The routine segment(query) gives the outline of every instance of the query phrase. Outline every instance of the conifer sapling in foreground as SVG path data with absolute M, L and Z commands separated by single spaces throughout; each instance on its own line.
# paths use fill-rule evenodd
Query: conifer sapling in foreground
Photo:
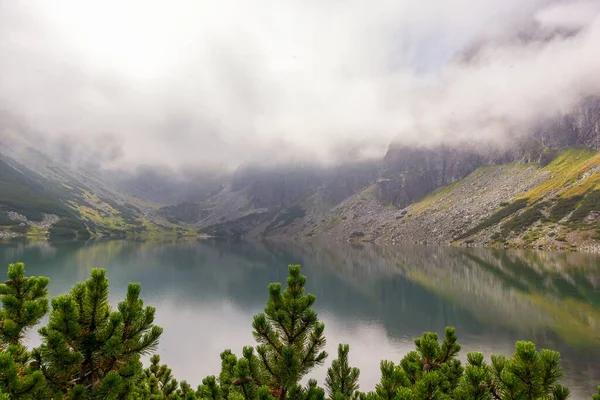
M 316 298 L 313 294 L 304 295 L 304 288 L 306 281 L 306 277 L 300 274 L 300 265 L 290 265 L 286 288 L 282 294 L 280 283 L 271 283 L 268 288 L 269 296 L 264 312 L 254 316 L 253 326 L 254 330 L 253 335 L 259 344 L 256 349 L 263 366 L 268 373 L 269 379 L 268 385 L 272 390 L 272 394 L 281 399 L 285 399 L 288 391 L 300 382 L 303 377 L 314 368 L 323 364 L 327 354 L 323 349 L 326 343 L 324 335 L 324 324 L 318 321 L 317 314 L 312 308 Z
M 44 391 L 44 378 L 41 372 L 35 370 L 35 361 L 32 360 L 30 352 L 23 346 L 22 342 L 28 330 L 37 325 L 48 310 L 48 293 L 47 286 L 50 280 L 45 277 L 26 277 L 23 263 L 9 264 L 8 271 L 8 279 L 0 287 L 0 302 L 2 306 L 0 311 L 0 381 L 0 395 L 1 399 L 4 395 L 13 399 L 37 397 Z
M 355 397 L 359 388 L 358 381 L 360 373 L 359 368 L 354 368 L 349 366 L 348 356 L 349 352 L 349 345 L 338 344 L 338 358 L 332 361 L 331 367 L 328 369 L 325 384 L 331 399 L 336 400 L 353 400 Z

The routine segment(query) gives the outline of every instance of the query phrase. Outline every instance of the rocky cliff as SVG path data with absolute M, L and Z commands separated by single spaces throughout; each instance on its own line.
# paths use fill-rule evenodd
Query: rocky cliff
M 383 167 L 377 183 L 377 189 L 376 193 L 378 201 L 384 204 L 390 204 L 402 208 L 438 188 L 455 182 L 463 178 L 480 166 L 485 162 L 484 157 L 472 150 L 442 146 L 431 148 L 415 148 L 392 144 L 383 160 Z

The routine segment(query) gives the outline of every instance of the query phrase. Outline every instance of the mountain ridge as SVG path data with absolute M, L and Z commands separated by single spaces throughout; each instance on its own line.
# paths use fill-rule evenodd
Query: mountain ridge
M 47 213 L 39 207 L 37 219 L 23 219 L 14 202 L 0 199 L 1 230 L 7 236 L 23 235 L 24 228 L 14 228 L 15 223 L 34 226 L 49 214 L 53 221 L 49 226 L 66 224 L 66 233 L 77 236 L 173 235 L 178 236 L 310 240 L 325 238 L 341 241 L 371 241 L 383 243 L 419 243 L 516 247 L 527 246 L 561 248 L 597 249 L 600 233 L 593 229 L 600 209 L 597 199 L 600 188 L 600 160 L 596 152 L 600 145 L 600 98 L 590 98 L 571 113 L 535 123 L 528 134 L 517 137 L 513 143 L 495 144 L 491 142 L 449 143 L 432 146 L 409 146 L 393 142 L 382 159 L 355 161 L 333 167 L 296 163 L 272 166 L 246 165 L 231 173 L 209 171 L 184 175 L 165 169 L 144 167 L 132 172 L 111 172 L 85 165 L 75 168 L 33 146 L 31 140 L 39 136 L 9 118 L 0 122 L 0 162 L 5 171 L 22 170 L 45 190 L 36 189 L 42 200 L 46 196 L 61 212 Z M 22 205 L 37 204 L 31 195 Z M 43 236 L 44 228 L 32 231 Z

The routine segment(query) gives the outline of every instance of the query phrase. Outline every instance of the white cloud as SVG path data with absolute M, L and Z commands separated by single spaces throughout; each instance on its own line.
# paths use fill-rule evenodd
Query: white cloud
M 164 163 L 176 166 L 296 158 L 328 161 L 358 148 L 363 155 L 381 155 L 394 137 L 407 142 L 501 136 L 509 129 L 520 129 L 534 118 L 568 109 L 584 95 L 600 93 L 597 76 L 600 65 L 600 23 L 598 2 L 536 0 L 526 3 L 515 0 L 428 0 L 417 2 L 406 0 L 321 0 L 289 1 L 269 0 L 177 1 L 123 1 L 83 2 L 72 0 L 12 2 L 0 1 L 0 106 L 25 116 L 32 125 L 49 136 L 95 147 L 109 139 L 111 145 L 122 148 L 119 164 Z M 524 41 L 513 35 L 524 27 L 534 32 L 553 32 L 557 29 L 578 30 L 570 35 Z M 456 60 L 473 42 L 479 45 L 468 62 Z

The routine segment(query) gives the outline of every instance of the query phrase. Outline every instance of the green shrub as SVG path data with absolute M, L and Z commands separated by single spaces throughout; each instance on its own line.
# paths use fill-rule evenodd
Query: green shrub
M 288 225 L 297 219 L 304 218 L 306 212 L 298 205 L 294 205 L 289 208 L 278 214 L 275 219 L 271 222 L 265 230 L 267 232 L 277 228 L 280 228 Z
M 8 213 L 6 212 L 0 212 L 0 226 L 11 226 L 18 225 L 22 222 L 21 221 L 12 219 L 8 217 Z
M 479 224 L 458 237 L 457 240 L 461 240 L 473 235 L 487 228 L 497 224 L 504 219 L 509 216 L 523 208 L 527 206 L 527 199 L 519 199 L 506 206 L 484 220 Z
M 30 227 L 27 225 L 15 225 L 10 228 L 11 231 L 15 233 L 23 234 L 27 233 Z
M 583 196 L 579 195 L 566 198 L 562 198 L 557 201 L 554 206 L 550 209 L 550 213 L 549 217 L 550 221 L 555 222 L 559 221 L 565 217 L 572 211 L 576 208 L 577 204 L 583 199 Z
M 122 205 L 115 202 L 109 199 L 100 199 L 104 202 L 108 204 L 112 207 L 119 212 L 119 216 L 123 219 L 123 221 L 129 224 L 136 224 L 137 214 L 138 210 L 134 207 L 130 205 Z
M 540 210 L 541 204 L 535 206 L 512 218 L 503 225 L 502 232 L 505 236 L 511 232 L 521 232 L 525 230 L 534 223 L 540 220 L 544 219 L 544 217 Z
M 14 211 L 25 216 L 30 220 L 39 221 L 43 220 L 43 213 L 50 214 L 54 214 L 64 217 L 72 215 L 72 211 L 63 202 L 72 196 L 72 193 L 57 183 L 48 180 L 23 166 L 13 162 L 9 163 L 0 158 L 0 211 Z
M 43 213 L 50 214 L 55 214 L 59 216 L 66 216 L 70 213 L 66 206 L 62 204 L 57 200 L 44 193 L 39 193 L 28 188 L 15 184 L 2 182 L 0 179 L 0 210 L 9 211 L 14 211 L 24 216 L 33 221 L 43 221 Z
M 591 192 L 586 195 L 581 203 L 580 207 L 576 209 L 570 217 L 569 222 L 580 222 L 584 220 L 592 211 L 600 211 L 600 189 Z
M 80 238 L 88 238 L 91 236 L 87 228 L 83 222 L 79 220 L 72 218 L 65 218 L 60 220 L 56 223 L 49 229 L 49 233 L 50 237 Z

